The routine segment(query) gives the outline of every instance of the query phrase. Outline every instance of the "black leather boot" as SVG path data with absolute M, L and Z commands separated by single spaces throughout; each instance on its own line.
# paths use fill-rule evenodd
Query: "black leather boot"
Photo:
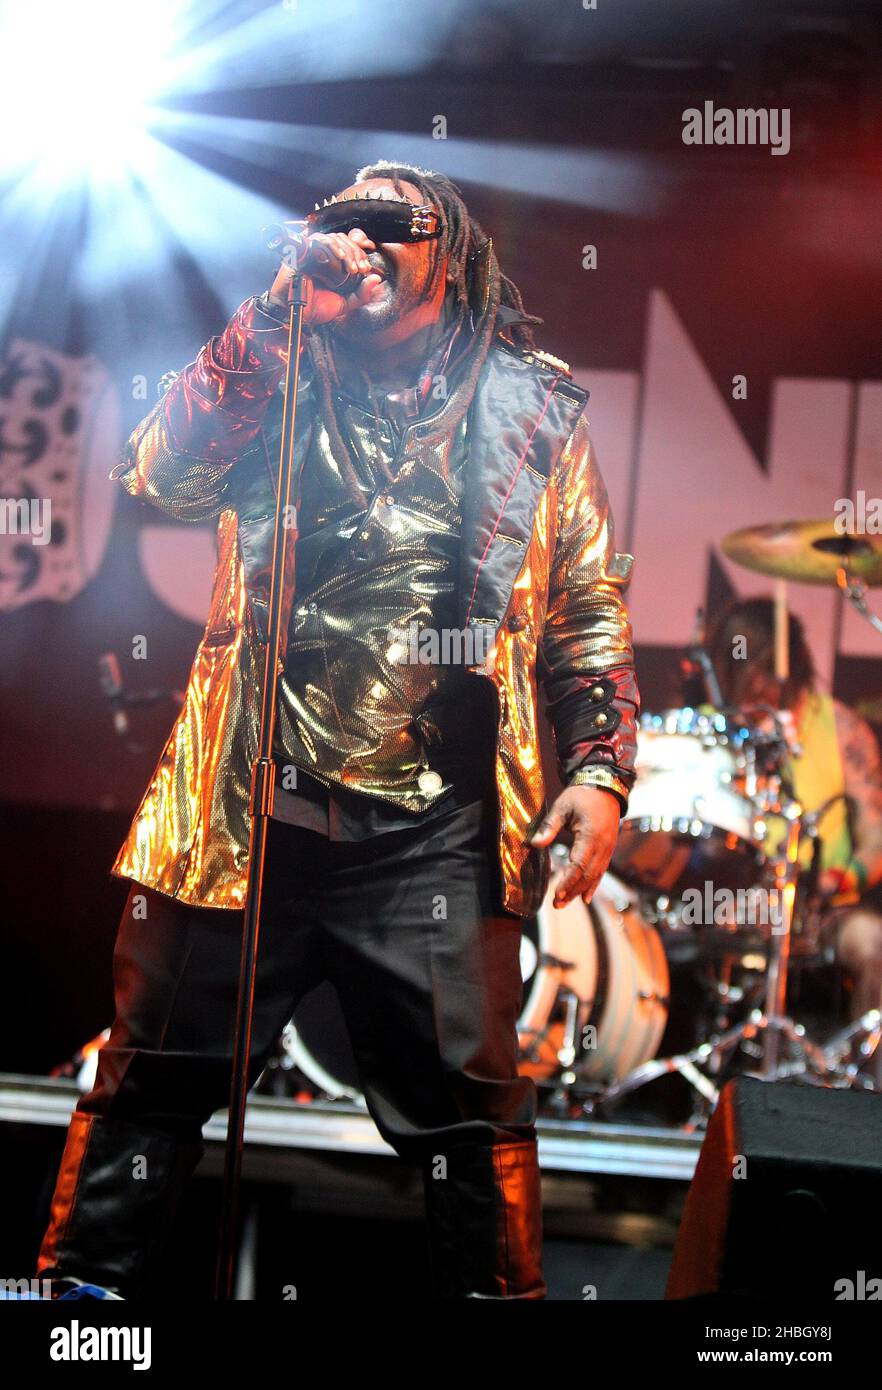
M 140 1295 L 148 1268 L 165 1244 L 180 1197 L 204 1151 L 203 1141 L 178 1140 L 163 1132 L 101 1116 L 75 1111 L 72 1116 L 53 1196 L 50 1221 L 38 1256 L 37 1276 L 51 1281 L 53 1298 L 82 1283 L 94 1285 L 121 1299 L 134 1299 Z
M 440 1154 L 424 1171 L 427 1218 L 435 1292 L 438 1298 L 542 1299 L 547 1293 L 541 1269 L 542 1239 L 541 1184 L 536 1142 L 516 1142 L 492 1146 L 453 1148 L 442 1158 Z

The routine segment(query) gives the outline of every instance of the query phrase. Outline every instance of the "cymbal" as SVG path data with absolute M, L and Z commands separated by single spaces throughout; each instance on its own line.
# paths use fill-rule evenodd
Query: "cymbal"
M 803 583 L 836 585 L 836 570 L 842 566 L 850 578 L 858 579 L 870 586 L 882 586 L 882 535 L 868 534 L 851 535 L 837 533 L 832 519 L 793 521 L 756 525 L 730 533 L 722 540 L 722 550 L 730 559 L 754 571 Z

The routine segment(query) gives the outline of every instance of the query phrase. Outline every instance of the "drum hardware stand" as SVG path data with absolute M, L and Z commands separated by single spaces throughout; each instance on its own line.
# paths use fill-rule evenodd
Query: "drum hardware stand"
M 774 891 L 783 907 L 781 922 L 772 925 L 771 946 L 767 969 L 766 1007 L 760 1026 L 764 1029 L 764 1045 L 761 1072 L 766 1080 L 776 1079 L 779 1054 L 779 1043 L 782 1032 L 790 1041 L 796 1025 L 786 1014 L 787 987 L 796 887 L 799 870 L 798 855 L 803 809 L 798 802 L 790 800 L 779 808 L 787 823 L 787 832 L 781 855 L 774 863 Z
M 822 1054 L 804 1039 L 804 1030 L 786 1015 L 786 996 L 793 911 L 798 864 L 797 856 L 803 809 L 796 801 L 788 801 L 779 810 L 787 821 L 787 835 L 781 856 L 775 865 L 775 889 L 783 906 L 782 920 L 771 934 L 771 946 L 767 971 L 765 1011 L 753 1010 L 747 1019 L 715 1039 L 701 1044 L 688 1052 L 648 1062 L 605 1090 L 602 1103 L 611 1102 L 664 1074 L 678 1071 L 705 1102 L 715 1106 L 719 1096 L 718 1088 L 707 1074 L 720 1075 L 727 1055 L 745 1041 L 762 1036 L 761 1076 L 768 1080 L 777 1079 L 779 1040 L 782 1033 L 790 1043 L 799 1045 L 805 1053 L 811 1047 L 827 1070 Z
M 552 1104 L 564 1105 L 569 1109 L 572 1105 L 571 1091 L 578 1078 L 574 1068 L 581 1041 L 581 1017 L 587 1013 L 585 1002 L 571 990 L 562 987 L 558 998 L 563 997 L 565 1004 L 565 1020 L 562 1044 L 556 1054 L 562 1069 L 552 1096 Z
M 701 1065 L 706 1065 L 715 1050 L 713 1044 L 705 1043 L 686 1053 L 651 1060 L 634 1069 L 620 1081 L 608 1084 L 594 1099 L 585 1102 L 582 1108 L 586 1114 L 592 1114 L 596 1109 L 618 1101 L 631 1092 L 667 1074 L 680 1073 L 697 1094 L 713 1109 L 719 1098 L 719 1091 L 713 1081 L 700 1070 Z
M 520 1036 L 528 1041 L 519 1041 L 519 1058 L 525 1061 L 538 1063 L 541 1059 L 537 1050 L 547 1039 L 552 1023 L 551 1019 L 540 1029 L 531 1029 Z
M 859 1070 L 861 1064 L 874 1054 L 882 1038 L 882 1010 L 871 1010 L 821 1047 L 808 1038 L 804 1026 L 785 1016 L 771 1016 L 755 1009 L 746 1020 L 720 1036 L 685 1053 L 649 1061 L 618 1082 L 606 1087 L 596 1102 L 583 1107 L 588 1114 L 597 1106 L 616 1102 L 632 1091 L 666 1074 L 680 1073 L 712 1111 L 719 1098 L 719 1089 L 706 1071 L 711 1070 L 718 1075 L 727 1056 L 740 1046 L 755 1039 L 765 1040 L 766 1046 L 760 1049 L 761 1068 L 747 1073 L 765 1080 L 796 1078 L 813 1084 L 875 1090 L 874 1083 Z M 773 1072 L 767 1068 L 768 1040 L 772 1035 L 778 1043 L 782 1036 L 798 1055 L 792 1061 L 776 1062 Z M 860 1054 L 859 1060 L 853 1060 L 856 1044 Z
M 581 1024 L 580 1019 L 586 1008 L 586 1001 L 564 986 L 558 988 L 556 1004 L 563 1000 L 565 1009 L 565 1017 L 562 1041 L 555 1054 L 562 1070 L 556 1079 L 557 1083 L 550 1102 L 569 1105 L 569 1090 L 578 1080 L 573 1068 L 578 1054 Z M 526 1060 L 540 1061 L 536 1051 L 548 1037 L 555 1020 L 550 1017 L 542 1029 L 530 1029 L 529 1042 L 519 1044 L 519 1055 Z M 540 957 L 544 962 L 571 968 L 571 964 L 550 955 Z
M 868 1089 L 878 1089 L 860 1070 L 861 1064 L 876 1055 L 882 1037 L 882 1011 L 873 1008 L 838 1033 L 825 1044 L 822 1050 L 831 1068 L 842 1072 L 850 1083 Z M 852 1061 L 846 1061 L 850 1054 Z M 859 1055 L 855 1059 L 855 1049 Z
M 838 586 L 859 614 L 866 619 L 877 632 L 882 633 L 882 620 L 871 611 L 865 599 L 867 586 L 865 582 L 859 579 L 849 576 L 844 567 L 839 567 L 836 572 L 836 581 Z
M 653 1060 L 636 1069 L 620 1081 L 607 1087 L 598 1103 L 606 1104 L 617 1101 L 630 1092 L 666 1074 L 679 1073 L 713 1110 L 719 1098 L 719 1089 L 706 1071 L 719 1075 L 726 1057 L 741 1045 L 756 1038 L 766 1040 L 774 1033 L 777 1042 L 780 1036 L 803 1055 L 792 1062 L 776 1063 L 774 1073 L 766 1068 L 767 1046 L 759 1050 L 762 1061 L 761 1068 L 747 1072 L 766 1080 L 777 1080 L 795 1076 L 812 1080 L 807 1064 L 813 1065 L 819 1084 L 847 1084 L 846 1069 L 841 1066 L 841 1053 L 833 1043 L 823 1048 L 808 1039 L 804 1026 L 785 1016 L 769 1016 L 761 1010 L 754 1010 L 747 1019 L 727 1032 L 684 1053 Z

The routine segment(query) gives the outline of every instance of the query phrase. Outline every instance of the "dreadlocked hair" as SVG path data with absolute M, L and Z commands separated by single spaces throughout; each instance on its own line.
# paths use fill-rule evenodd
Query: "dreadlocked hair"
M 381 160 L 360 169 L 355 177 L 356 184 L 369 179 L 388 179 L 399 196 L 404 197 L 403 181 L 417 187 L 422 199 L 437 212 L 442 230 L 438 244 L 448 258 L 448 294 L 457 320 L 467 319 L 476 300 L 477 254 L 486 249 L 487 301 L 473 319 L 473 334 L 465 356 L 463 379 L 457 391 L 455 410 L 444 418 L 444 434 L 457 426 L 468 410 L 494 335 L 497 312 L 501 305 L 515 310 L 523 320 L 508 327 L 507 334 L 516 345 L 529 350 L 535 347 L 533 328 L 543 320 L 526 314 L 519 288 L 502 272 L 491 243 L 476 219 L 471 217 L 459 189 L 446 175 L 405 163 Z M 333 325 L 321 325 L 309 335 L 308 348 L 319 386 L 322 414 L 333 455 L 354 499 L 364 502 L 350 452 L 342 436 L 334 402 L 334 389 L 340 385 L 333 352 Z M 379 411 L 368 373 L 361 372 L 378 429 L 380 422 Z M 387 480 L 392 481 L 391 472 L 378 449 L 378 462 Z

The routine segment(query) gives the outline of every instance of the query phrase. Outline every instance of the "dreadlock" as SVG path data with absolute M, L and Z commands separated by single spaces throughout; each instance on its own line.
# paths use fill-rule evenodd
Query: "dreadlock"
M 355 176 L 355 184 L 370 179 L 388 179 L 400 197 L 406 197 L 402 184 L 408 182 L 419 190 L 421 198 L 438 212 L 442 230 L 436 254 L 448 256 L 449 297 L 456 316 L 463 320 L 472 311 L 475 299 L 478 252 L 486 251 L 487 300 L 473 320 L 474 331 L 465 358 L 466 371 L 457 394 L 457 406 L 452 416 L 445 417 L 445 432 L 456 426 L 468 410 L 494 335 L 497 312 L 501 305 L 515 310 L 524 321 L 510 325 L 507 331 L 514 344 L 531 350 L 534 346 L 533 326 L 543 321 L 525 312 L 520 289 L 502 272 L 491 243 L 478 222 L 469 213 L 459 188 L 444 174 L 404 163 L 381 160 L 360 169 Z M 333 455 L 354 498 L 364 501 L 352 460 L 341 433 L 334 404 L 333 391 L 340 384 L 334 359 L 332 324 L 317 327 L 309 337 L 309 350 L 321 394 L 322 413 Z M 369 377 L 362 373 L 377 424 L 379 413 Z M 379 454 L 379 462 L 389 482 L 392 475 Z

